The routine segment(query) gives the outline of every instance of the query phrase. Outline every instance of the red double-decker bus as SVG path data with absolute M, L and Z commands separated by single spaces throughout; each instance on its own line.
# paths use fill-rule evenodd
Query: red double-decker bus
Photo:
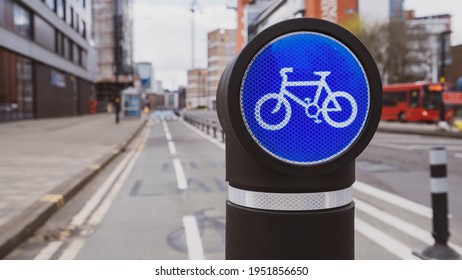
M 439 120 L 441 102 L 441 98 L 444 88 L 443 84 L 424 82 L 419 82 L 415 83 L 411 83 L 386 85 L 383 88 L 383 106 L 381 118 L 383 120 L 391 120 L 405 122 L 435 122 Z

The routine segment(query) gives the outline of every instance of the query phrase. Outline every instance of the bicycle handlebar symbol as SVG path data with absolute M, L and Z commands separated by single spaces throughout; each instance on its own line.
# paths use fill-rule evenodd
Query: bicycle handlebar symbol
M 269 93 L 263 96 L 257 101 L 255 109 L 255 117 L 260 126 L 267 130 L 278 130 L 283 128 L 289 121 L 292 113 L 289 98 L 305 108 L 306 116 L 313 119 L 315 123 L 323 123 L 319 118 L 319 114 L 321 113 L 325 121 L 331 126 L 335 128 L 343 128 L 349 126 L 355 119 L 357 115 L 357 104 L 355 100 L 349 93 L 341 91 L 332 92 L 326 81 L 326 77 L 332 72 L 326 71 L 316 71 L 312 73 L 320 77 L 319 81 L 288 81 L 287 73 L 293 72 L 293 68 L 283 68 L 279 71 L 282 78 L 281 87 L 279 93 Z M 272 99 L 276 99 L 277 103 L 271 114 L 275 114 L 281 109 L 282 105 L 285 107 L 285 116 L 283 120 L 276 124 L 269 124 L 264 121 L 261 115 L 261 109 L 264 103 Z M 294 95 L 285 88 L 288 87 L 299 87 L 301 86 L 317 86 L 316 94 L 313 100 L 306 98 L 303 100 Z M 345 98 L 349 103 L 351 107 L 351 114 L 347 119 L 341 122 L 337 122 L 330 117 L 328 113 L 335 112 L 341 112 L 342 108 L 337 100 L 339 98 Z M 321 107 L 319 105 L 319 99 L 323 88 L 327 95 Z M 332 101 L 333 107 L 328 107 Z

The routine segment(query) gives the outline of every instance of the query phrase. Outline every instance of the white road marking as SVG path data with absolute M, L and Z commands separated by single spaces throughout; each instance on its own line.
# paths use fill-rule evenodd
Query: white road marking
M 34 260 L 50 260 L 53 256 L 59 249 L 63 244 L 63 241 L 53 241 L 49 243 L 48 243 L 46 247 L 41 250 L 35 257 Z
M 172 155 L 176 155 L 177 151 L 176 150 L 175 145 L 173 141 L 169 141 L 168 144 L 169 150 Z
M 103 183 L 101 187 L 97 191 L 86 203 L 84 207 L 80 211 L 80 212 L 73 217 L 70 224 L 80 228 L 84 224 L 86 220 L 99 204 L 117 179 L 122 171 L 133 156 L 133 152 L 129 152 L 125 158 L 120 162 Z
M 89 219 L 88 222 L 89 225 L 94 226 L 98 225 L 102 220 L 111 206 L 117 195 L 120 191 L 124 185 L 124 184 L 134 167 L 143 150 L 146 143 L 147 138 L 146 137 L 139 147 L 134 151 L 134 155 L 129 162 L 113 186 L 99 206 L 94 212 Z
M 358 181 L 353 184 L 353 189 L 376 198 L 414 213 L 427 218 L 432 218 L 432 209 L 430 208 L 412 201 L 393 194 L 379 189 Z
M 387 224 L 428 245 L 434 244 L 434 240 L 432 237 L 430 232 L 392 215 L 356 198 L 355 199 L 355 205 L 357 209 Z M 460 252 L 462 252 L 462 248 L 457 245 L 452 243 L 448 243 L 451 247 Z
M 186 242 L 188 250 L 188 256 L 190 260 L 205 260 L 204 253 L 198 225 L 195 216 L 183 216 L 183 226 L 184 226 Z
M 412 249 L 376 228 L 357 218 L 355 220 L 355 229 L 360 233 L 381 246 L 400 258 L 405 259 L 417 259 L 417 257 L 412 254 Z M 358 181 L 353 184 L 354 189 L 383 201 L 424 217 L 427 218 L 432 219 L 432 209 L 428 207 L 377 188 Z M 410 235 L 428 244 L 432 243 L 430 233 L 412 225 L 409 227 L 405 226 L 401 227 L 407 232 L 414 230 L 416 230 L 416 234 Z M 179 121 L 184 124 L 184 125 L 204 138 L 220 147 L 220 148 L 225 149 L 225 144 L 217 141 L 216 139 L 191 126 L 187 123 L 181 120 Z M 359 204 L 358 210 L 363 210 L 367 207 L 360 200 L 357 204 Z M 398 145 L 379 143 L 394 148 L 402 147 L 405 145 Z M 396 222 L 397 218 L 392 216 L 392 218 L 388 217 L 384 218 L 389 222 Z M 449 243 L 451 247 L 459 251 L 461 251 L 460 247 L 452 243 Z M 383 216 L 380 212 L 378 219 L 383 221 Z M 400 220 L 398 224 L 402 225 L 404 221 Z M 411 150 L 414 148 L 402 148 L 406 150 Z M 462 159 L 462 154 L 458 154 Z M 355 197 L 355 201 L 358 201 Z
M 454 156 L 455 158 L 462 159 L 462 153 L 455 153 Z
M 394 255 L 401 259 L 408 259 L 414 260 L 418 258 L 412 254 L 412 249 L 401 242 L 388 235 L 376 228 L 370 225 L 358 218 L 355 218 L 355 228 L 359 233 L 378 244 Z
M 182 190 L 186 190 L 187 188 L 188 187 L 186 178 L 183 167 L 180 160 L 176 158 L 174 159 L 173 160 L 173 164 L 177 181 L 178 187 L 178 189 Z
M 86 239 L 82 238 L 77 238 L 76 240 L 75 238 L 63 252 L 59 258 L 61 260 L 73 260 L 81 250 L 84 246 L 86 242 Z
M 141 150 L 144 146 L 147 140 L 147 136 L 149 135 L 150 127 L 149 125 L 148 128 L 137 141 L 134 145 L 134 150 L 130 151 L 116 167 L 106 179 L 94 195 L 87 201 L 82 209 L 71 219 L 68 228 L 78 228 L 83 226 L 92 213 L 96 213 L 98 207 L 111 191 L 117 181 L 120 181 L 121 173 L 127 170 L 123 170 L 127 168 L 131 169 L 139 156 Z M 50 243 L 45 247 L 36 255 L 35 259 L 50 259 L 64 245 L 64 241 L 55 241 Z M 60 258 L 64 255 L 66 259 L 72 255 L 76 256 L 82 247 L 77 246 L 70 246 L 64 250 Z M 84 230 L 81 234 L 83 236 L 88 232 Z M 74 250 L 79 247 L 78 251 Z M 78 240 L 84 240 L 83 238 Z
M 167 141 L 171 141 L 172 139 L 172 137 L 170 133 L 171 132 L 165 131 L 165 134 Z
M 169 129 L 165 120 L 166 119 L 162 119 L 162 124 L 164 131 L 165 132 L 169 132 Z
M 141 143 L 135 149 L 131 151 L 132 155 L 130 159 L 125 168 L 120 175 L 113 184 L 112 187 L 88 219 L 87 223 L 91 229 L 95 228 L 102 220 L 106 214 L 109 210 L 113 202 L 118 194 L 122 188 L 126 180 L 134 167 L 146 144 L 150 129 L 148 129 L 145 134 L 144 138 L 140 139 Z M 64 250 L 59 259 L 64 260 L 74 259 L 78 254 L 85 244 L 86 240 L 84 237 L 88 236 L 92 231 L 86 230 L 81 233 L 81 238 L 77 238 L 71 241 L 68 247 Z

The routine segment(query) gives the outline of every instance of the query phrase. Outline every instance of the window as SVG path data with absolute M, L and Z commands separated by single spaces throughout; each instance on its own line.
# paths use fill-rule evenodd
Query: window
M 68 58 L 69 60 L 74 61 L 73 59 L 74 57 L 74 45 L 71 39 L 68 39 L 69 44 L 68 45 L 69 49 Z
M 86 51 L 82 49 L 81 54 L 81 64 L 80 64 L 83 68 L 87 69 L 87 53 Z
M 45 0 L 45 4 L 53 11 L 56 11 L 56 4 L 55 0 Z
M 419 106 L 419 103 L 420 95 L 418 90 L 412 90 L 410 93 L 409 102 L 409 106 L 410 108 L 414 108 Z
M 77 13 L 74 13 L 74 22 L 73 20 L 74 27 L 73 25 L 75 31 L 79 32 L 79 17 Z
M 56 31 L 55 30 L 52 26 L 37 15 L 35 15 L 34 18 L 34 38 L 37 43 L 42 46 L 52 51 L 56 51 L 56 34 L 55 36 Z
M 70 48 L 69 46 L 70 42 L 68 38 L 64 36 L 63 37 L 63 54 L 64 58 L 69 59 L 67 60 L 71 60 L 70 53 Z
M 2 49 L 0 49 L 0 69 L 6 69 L 0 72 L 0 122 L 33 118 L 34 114 L 33 107 L 34 102 L 33 95 L 33 68 L 32 61 L 23 57 Z
M 65 4 L 66 4 L 64 0 L 57 0 L 56 5 L 56 12 L 59 18 L 60 17 L 61 19 L 65 19 Z
M 66 3 L 65 8 L 65 22 L 70 26 L 72 26 L 73 14 L 73 9 L 69 3 Z
M 56 52 L 57 54 L 62 55 L 63 55 L 63 34 L 57 31 L 56 30 L 55 37 L 55 41 L 56 47 L 55 45 Z
M 79 65 L 81 65 L 81 49 L 77 44 L 73 44 L 73 62 Z
M 73 28 L 74 28 L 74 19 L 75 15 L 74 10 L 71 6 L 70 11 L 68 24 Z
M 86 25 L 85 21 L 81 20 L 81 33 L 82 37 L 86 39 Z
M 383 104 L 385 106 L 397 106 L 398 102 L 402 102 L 406 101 L 406 92 L 402 91 L 398 92 L 390 92 L 384 93 Z
M 29 12 L 21 6 L 16 3 L 14 3 L 14 16 L 13 14 L 14 22 L 14 31 L 19 34 L 26 37 L 31 37 L 31 25 L 30 16 L 31 16 Z
M 31 29 L 31 14 L 29 11 L 19 4 L 10 0 L 4 0 L 0 2 L 0 25 L 13 32 L 24 37 L 31 38 L 32 34 Z
M 424 89 L 425 95 L 424 93 L 423 101 L 423 105 L 425 109 L 439 109 L 442 102 L 442 95 L 443 87 L 439 85 L 431 85 L 429 86 L 425 86 Z

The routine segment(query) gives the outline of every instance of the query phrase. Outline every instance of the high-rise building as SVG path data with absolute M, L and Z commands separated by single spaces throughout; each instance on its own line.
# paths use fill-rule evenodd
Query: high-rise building
M 436 15 L 421 17 L 415 17 L 413 11 L 408 11 L 406 19 L 411 31 L 423 33 L 423 36 L 415 36 L 417 40 L 408 42 L 408 45 L 415 47 L 416 51 L 413 52 L 418 58 L 413 60 L 420 62 L 409 65 L 409 71 L 416 76 L 420 76 L 422 80 L 426 80 L 436 82 L 440 81 L 442 82 L 447 81 L 443 70 L 451 64 L 450 42 L 451 24 L 451 15 L 445 14 Z M 427 46 L 424 53 L 421 49 L 421 45 Z
M 266 0 L 238 0 L 238 17 L 237 44 L 236 48 L 238 51 L 243 48 L 244 44 L 251 39 L 262 30 L 278 22 L 292 18 L 303 17 L 309 17 L 325 19 L 340 24 L 346 24 L 357 17 L 358 13 L 358 0 Z
M 96 74 L 96 53 L 91 40 L 92 21 L 91 14 L 91 0 L 38 0 L 32 1 L 0 0 L 0 122 L 36 118 L 43 118 L 69 116 L 85 114 L 89 111 L 89 100 L 93 94 Z
M 303 0 L 238 0 L 237 15 L 238 13 L 238 20 L 236 36 L 236 50 L 240 51 L 246 43 L 262 30 L 278 22 L 292 18 L 305 17 L 319 18 L 334 22 L 340 25 L 347 25 L 351 22 L 359 18 L 366 21 L 376 21 L 380 22 L 395 18 L 403 19 L 403 0 Z
M 207 102 L 206 93 L 206 69 L 198 68 L 194 69 L 190 69 L 187 74 L 188 78 L 188 84 L 186 90 L 185 96 L 186 102 L 186 107 L 189 108 L 206 107 Z
M 216 93 L 219 80 L 226 66 L 235 55 L 236 35 L 236 29 L 218 29 L 208 33 L 208 57 L 207 74 L 206 103 L 208 108 L 212 109 L 216 109 Z
M 92 0 L 93 25 L 92 34 L 94 39 L 98 55 L 98 71 L 96 88 L 98 97 L 99 110 L 104 111 L 106 107 L 106 102 L 111 102 L 122 89 L 133 85 L 133 5 L 132 0 Z

